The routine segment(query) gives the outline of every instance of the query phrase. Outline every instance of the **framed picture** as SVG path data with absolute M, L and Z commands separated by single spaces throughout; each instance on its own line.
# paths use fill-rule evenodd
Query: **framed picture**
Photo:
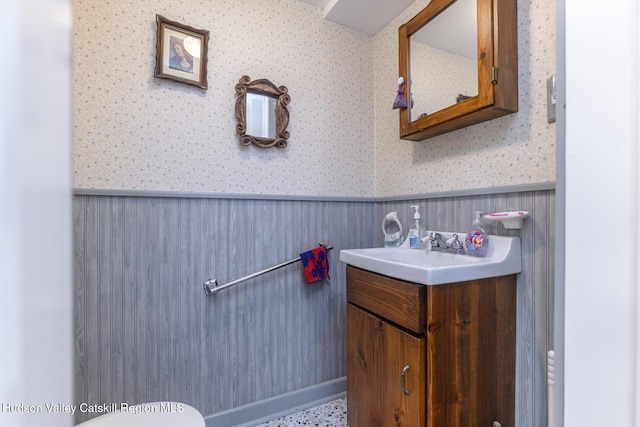
M 160 15 L 156 15 L 157 29 L 156 56 L 156 64 L 154 76 L 158 78 L 165 78 L 197 86 L 203 89 L 207 89 L 207 59 L 209 31 L 196 29 L 167 19 Z

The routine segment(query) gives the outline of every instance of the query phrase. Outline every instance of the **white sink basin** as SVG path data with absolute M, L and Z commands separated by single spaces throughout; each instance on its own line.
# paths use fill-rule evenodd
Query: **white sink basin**
M 490 242 L 487 256 L 482 258 L 464 255 L 439 252 L 422 249 L 413 249 L 406 247 L 390 248 L 386 247 L 378 248 L 350 249 L 340 251 L 340 260 L 350 265 L 370 271 L 403 280 L 426 285 L 434 285 L 500 276 L 521 272 L 521 252 L 520 241 L 518 237 L 497 236 L 489 235 Z M 457 233 L 463 242 L 465 233 Z

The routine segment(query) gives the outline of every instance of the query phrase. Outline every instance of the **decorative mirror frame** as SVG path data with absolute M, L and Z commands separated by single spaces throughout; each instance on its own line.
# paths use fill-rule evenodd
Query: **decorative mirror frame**
M 477 0 L 478 83 L 478 95 L 464 99 L 457 103 L 431 114 L 421 116 L 412 121 L 409 108 L 401 108 L 399 115 L 400 138 L 410 140 L 418 141 L 519 111 L 518 110 L 518 71 L 517 48 L 517 0 Z M 432 0 L 427 6 L 398 30 L 399 44 L 399 75 L 407 82 L 411 82 L 410 69 L 410 37 L 453 4 L 457 0 Z M 406 88 L 404 95 L 409 105 L 410 88 Z
M 260 79 L 251 81 L 250 77 L 245 75 L 239 81 L 235 88 L 237 95 L 235 107 L 235 112 L 238 122 L 236 130 L 240 135 L 240 143 L 245 146 L 252 144 L 262 148 L 267 148 L 275 146 L 279 148 L 285 148 L 290 134 L 286 129 L 288 125 L 290 116 L 286 107 L 290 102 L 290 97 L 288 94 L 288 89 L 284 86 L 278 87 L 266 79 Z M 247 92 L 255 93 L 271 97 L 277 99 L 275 112 L 276 124 L 276 138 L 266 138 L 246 134 L 247 127 L 246 120 L 246 96 Z

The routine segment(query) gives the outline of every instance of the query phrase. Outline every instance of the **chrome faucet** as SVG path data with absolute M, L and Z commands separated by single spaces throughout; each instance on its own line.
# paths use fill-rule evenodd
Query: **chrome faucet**
M 431 245 L 431 250 L 436 251 L 457 254 L 465 254 L 463 246 L 459 239 L 457 234 L 452 234 L 446 241 L 442 234 L 435 232 L 431 232 L 429 238 Z

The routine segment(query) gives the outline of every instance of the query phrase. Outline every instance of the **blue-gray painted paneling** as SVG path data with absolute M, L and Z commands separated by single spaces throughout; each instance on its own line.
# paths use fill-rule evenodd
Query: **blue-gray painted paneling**
M 345 303 L 344 268 L 339 261 L 339 249 L 374 245 L 371 229 L 375 214 L 371 203 L 343 202 L 76 196 L 74 202 L 76 374 L 75 391 L 77 403 L 137 403 L 169 399 L 191 404 L 207 415 L 340 378 L 345 376 L 344 309 Z M 215 277 L 222 284 L 295 257 L 325 240 L 330 242 L 331 282 L 306 285 L 300 263 L 293 264 L 206 298 L 201 283 Z M 77 422 L 92 417 L 88 414 L 79 414 Z
M 340 249 L 379 246 L 383 243 L 380 225 L 385 213 L 396 210 L 406 230 L 411 223 L 410 204 L 420 204 L 427 229 L 467 231 L 474 211 L 530 210 L 522 230 L 506 230 L 496 222 L 487 225 L 489 233 L 521 236 L 524 268 L 518 279 L 517 418 L 519 427 L 545 426 L 546 412 L 546 351 L 552 344 L 554 225 L 555 196 L 553 190 L 370 202 L 354 201 L 270 200 L 82 195 L 74 196 L 75 368 L 75 394 L 77 403 L 137 403 L 160 400 L 172 400 L 188 403 L 207 415 L 266 400 L 345 376 L 345 275 L 339 256 Z M 299 262 L 205 298 L 201 283 L 215 277 L 221 284 L 293 258 L 324 240 L 331 242 L 331 282 L 307 285 Z M 91 414 L 79 414 L 76 421 L 88 419 Z

